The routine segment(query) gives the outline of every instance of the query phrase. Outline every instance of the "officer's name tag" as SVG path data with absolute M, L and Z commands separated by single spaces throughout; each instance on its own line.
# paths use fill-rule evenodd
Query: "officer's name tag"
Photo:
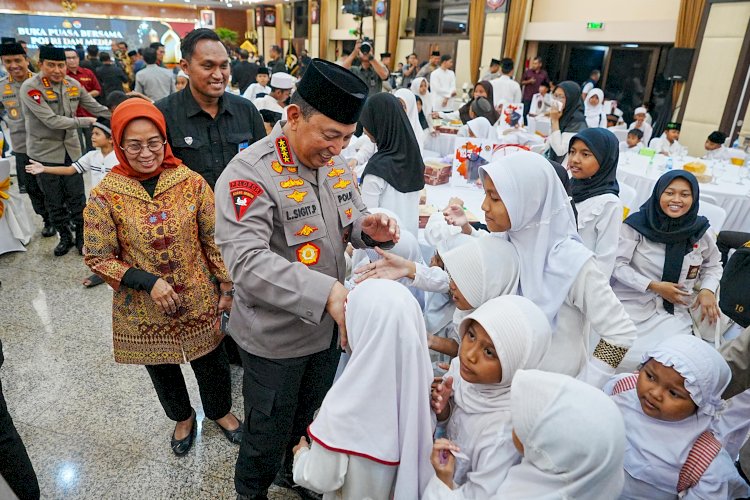
M 286 209 L 285 212 L 286 220 L 291 221 L 296 220 L 301 218 L 305 218 L 316 214 L 318 210 L 317 205 L 311 205 L 290 209 Z

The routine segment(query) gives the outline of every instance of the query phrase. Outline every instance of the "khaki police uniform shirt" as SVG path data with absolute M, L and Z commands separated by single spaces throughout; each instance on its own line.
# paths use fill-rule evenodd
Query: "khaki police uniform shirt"
M 55 84 L 41 74 L 37 74 L 22 83 L 20 94 L 27 134 L 26 139 L 27 156 L 42 163 L 57 164 L 64 164 L 66 152 L 73 162 L 82 155 L 77 129 L 84 127 L 84 120 L 75 116 L 79 104 L 94 115 L 109 118 L 111 114 L 107 108 L 99 103 L 75 80 L 66 76 L 61 83 Z
M 255 355 L 273 359 L 293 358 L 323 351 L 331 345 L 334 321 L 325 311 L 327 300 L 335 281 L 343 282 L 345 275 L 345 246 L 349 241 L 357 248 L 366 247 L 361 230 L 362 217 L 368 213 L 360 198 L 353 176 L 341 157 L 334 157 L 328 165 L 318 169 L 310 169 L 300 163 L 282 129 L 285 122 L 279 122 L 269 135 L 238 154 L 228 165 L 217 182 L 215 193 L 217 219 L 215 237 L 236 289 L 229 325 L 230 334 L 243 349 Z
M 11 143 L 13 150 L 18 153 L 26 153 L 26 133 L 24 116 L 20 99 L 20 94 L 23 81 L 14 80 L 9 74 L 6 78 L 0 79 L 0 101 L 6 111 Z M 31 72 L 29 72 L 27 80 L 35 75 Z

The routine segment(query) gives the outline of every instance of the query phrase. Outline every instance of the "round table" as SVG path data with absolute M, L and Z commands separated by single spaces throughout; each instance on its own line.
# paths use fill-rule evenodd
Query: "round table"
M 424 148 L 427 151 L 432 151 L 438 153 L 441 158 L 449 155 L 452 156 L 455 152 L 455 140 L 458 134 L 440 133 L 434 136 L 428 133 L 425 133 Z
M 726 210 L 727 218 L 723 226 L 723 230 L 750 232 L 750 179 L 745 181 L 745 185 L 739 184 L 741 168 L 730 164 L 726 162 L 722 163 L 709 160 L 697 160 L 707 164 L 707 174 L 713 174 L 717 179 L 717 183 L 700 183 L 701 194 L 710 196 L 716 200 L 715 204 Z M 634 206 L 639 207 L 650 197 L 657 180 L 665 171 L 667 157 L 663 155 L 656 155 L 652 160 L 647 157 L 630 153 L 621 153 L 617 171 L 618 181 L 635 189 L 637 195 Z M 686 157 L 682 159 L 673 158 L 673 168 L 679 169 L 686 163 L 696 159 Z

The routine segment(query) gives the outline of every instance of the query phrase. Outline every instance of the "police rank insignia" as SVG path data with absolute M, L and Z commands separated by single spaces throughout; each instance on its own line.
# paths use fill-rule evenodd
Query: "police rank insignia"
M 302 203 L 305 197 L 308 193 L 307 191 L 299 191 L 295 189 L 292 193 L 286 195 L 286 197 L 293 200 L 297 203 Z
M 285 189 L 297 187 L 305 185 L 304 184 L 304 180 L 300 178 L 294 178 L 290 177 L 286 180 L 280 182 L 280 187 Z
M 337 182 L 331 186 L 335 189 L 345 189 L 350 183 L 351 185 L 351 181 L 349 181 L 339 178 L 338 182 Z
M 234 180 L 229 182 L 229 188 L 232 199 L 237 221 L 240 221 L 244 215 L 246 211 L 256 199 L 264 193 L 263 189 L 257 184 L 248 180 Z
M 346 170 L 342 169 L 331 169 L 331 171 L 326 175 L 329 177 L 338 177 L 344 174 Z
M 297 255 L 298 261 L 306 265 L 312 265 L 316 264 L 319 260 L 320 254 L 320 250 L 317 246 L 313 244 L 308 242 L 297 249 Z
M 294 165 L 294 161 L 290 150 L 288 144 L 288 140 L 285 136 L 281 136 L 276 139 L 276 148 L 281 164 L 285 166 L 290 165 Z
M 318 227 L 312 226 L 305 224 L 299 231 L 294 234 L 297 236 L 301 236 L 306 237 L 318 230 Z

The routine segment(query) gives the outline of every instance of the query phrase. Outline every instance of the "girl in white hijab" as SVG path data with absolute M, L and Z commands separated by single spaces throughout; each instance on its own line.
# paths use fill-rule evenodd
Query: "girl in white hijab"
M 536 368 L 550 345 L 551 331 L 549 324 L 541 310 L 527 299 L 517 296 L 502 296 L 490 300 L 469 315 L 461 322 L 460 331 L 463 340 L 458 357 L 454 359 L 442 382 L 433 394 L 433 408 L 438 414 L 438 421 L 447 422 L 447 437 L 461 449 L 462 457 L 457 459 L 452 483 L 456 485 L 456 497 L 470 499 L 487 498 L 497 490 L 504 480 L 509 468 L 521 460 L 513 444 L 510 407 L 511 401 L 510 385 L 517 370 Z
M 420 497 L 432 473 L 429 461 L 434 421 L 429 405 L 430 387 L 433 377 L 424 324 L 418 303 L 402 285 L 386 280 L 372 280 L 357 286 L 349 295 L 346 306 L 346 324 L 352 356 L 341 377 L 331 388 L 323 401 L 318 415 L 308 429 L 313 445 L 308 449 L 304 437 L 294 451 L 294 482 L 304 487 L 324 494 L 324 499 L 414 500 Z
M 458 136 L 471 137 L 479 139 L 498 139 L 497 131 L 486 117 L 477 117 L 467 122 L 467 124 L 459 129 Z
M 585 109 L 584 113 L 586 122 L 589 128 L 607 128 L 607 116 L 604 110 L 603 102 L 604 100 L 604 95 L 602 90 L 598 88 L 595 88 L 587 94 L 584 104 Z
M 423 77 L 417 77 L 411 82 L 410 89 L 414 94 L 419 96 L 422 102 L 422 111 L 427 121 L 430 132 L 432 132 L 434 128 L 432 120 L 433 106 L 431 93 L 429 91 L 429 82 Z
M 486 196 L 482 206 L 490 232 L 504 232 L 517 251 L 521 266 L 519 294 L 530 299 L 543 310 L 553 328 L 552 348 L 542 364 L 541 369 L 578 377 L 600 387 L 608 380 L 635 339 L 636 330 L 609 285 L 609 280 L 598 268 L 592 254 L 583 244 L 578 234 L 569 198 L 549 161 L 539 154 L 528 152 L 518 152 L 479 167 Z M 460 207 L 452 206 L 445 212 L 448 223 L 461 226 L 465 233 L 474 232 Z M 589 342 L 590 329 L 600 333 L 602 338 L 597 344 Z M 597 346 L 590 356 L 589 344 Z
M 510 468 L 502 484 L 491 496 L 475 497 L 496 500 L 596 500 L 616 498 L 623 486 L 623 458 L 625 439 L 623 420 L 616 407 L 601 391 L 569 377 L 536 370 L 518 370 L 511 384 L 510 410 L 513 429 L 512 439 L 522 457 L 521 463 Z M 460 498 L 447 486 L 456 462 L 453 454 L 462 452 L 446 440 L 437 440 L 431 459 L 438 476 L 432 478 L 422 500 L 439 500 Z
M 424 147 L 424 132 L 420 124 L 419 119 L 415 95 L 408 89 L 402 88 L 395 91 L 394 94 L 403 103 L 408 118 L 418 142 L 420 153 L 423 153 Z
M 720 419 L 726 403 L 720 398 L 731 377 L 731 372 L 726 362 L 714 348 L 700 339 L 691 335 L 681 335 L 669 338 L 645 353 L 639 373 L 619 375 L 611 379 L 604 389 L 610 395 L 621 411 L 625 421 L 627 442 L 624 465 L 626 482 L 620 499 L 674 500 L 679 499 L 732 499 L 750 496 L 750 490 L 739 475 L 731 458 L 711 431 Z

